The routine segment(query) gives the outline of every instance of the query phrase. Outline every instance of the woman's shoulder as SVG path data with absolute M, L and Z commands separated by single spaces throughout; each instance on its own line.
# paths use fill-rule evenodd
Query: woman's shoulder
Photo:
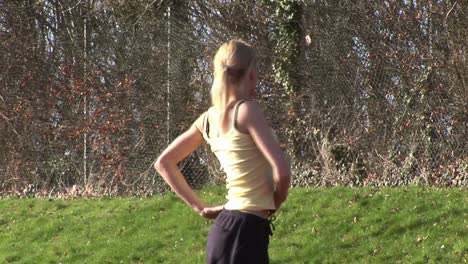
M 239 127 L 241 131 L 247 131 L 247 127 L 252 125 L 258 123 L 258 122 L 263 123 L 265 122 L 265 118 L 262 107 L 261 107 L 259 103 L 251 100 L 249 100 L 241 103 L 238 108 L 237 121 L 238 127 Z
M 258 115 L 264 116 L 263 115 L 263 110 L 259 103 L 255 101 L 251 100 L 241 101 L 238 109 L 238 113 L 240 116 L 249 117 L 254 117 Z
M 204 127 L 207 117 L 208 119 L 209 112 L 212 111 L 212 107 L 209 108 L 201 114 L 198 117 L 193 124 L 202 134 L 203 132 Z

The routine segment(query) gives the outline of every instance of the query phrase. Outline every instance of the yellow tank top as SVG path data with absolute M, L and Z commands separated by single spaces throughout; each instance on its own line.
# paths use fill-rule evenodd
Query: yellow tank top
M 213 108 L 208 109 L 205 115 L 203 132 L 203 136 L 218 159 L 226 174 L 227 202 L 224 207 L 229 210 L 268 210 L 275 209 L 273 197 L 274 185 L 271 166 L 264 156 L 258 148 L 250 135 L 240 132 L 236 127 L 236 119 L 239 106 L 242 100 L 235 105 L 231 126 L 228 132 L 221 136 L 215 137 L 209 137 L 209 127 L 220 127 L 219 123 L 214 123 L 216 119 L 209 116 L 213 114 Z

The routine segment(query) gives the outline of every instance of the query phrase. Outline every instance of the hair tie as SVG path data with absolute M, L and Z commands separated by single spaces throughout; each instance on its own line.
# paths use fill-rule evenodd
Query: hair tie
M 224 71 L 230 71 L 232 69 L 231 66 L 223 64 L 222 67 Z

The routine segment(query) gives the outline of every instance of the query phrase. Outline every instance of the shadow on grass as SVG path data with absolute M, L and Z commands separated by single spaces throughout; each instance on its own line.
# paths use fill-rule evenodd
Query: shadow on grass
M 5 263 L 13 263 L 20 262 L 21 258 L 21 257 L 17 255 L 13 255 L 11 256 L 7 256 L 5 259 Z

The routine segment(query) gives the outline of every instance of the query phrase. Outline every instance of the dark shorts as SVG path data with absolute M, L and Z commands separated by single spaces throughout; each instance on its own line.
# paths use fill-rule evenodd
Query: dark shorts
M 207 247 L 207 264 L 233 264 L 240 263 L 244 264 L 253 263 L 258 264 L 269 263 L 268 251 L 269 237 L 271 233 L 270 225 L 270 221 L 254 215 L 238 211 L 223 210 L 218 216 L 212 226 L 208 236 Z

